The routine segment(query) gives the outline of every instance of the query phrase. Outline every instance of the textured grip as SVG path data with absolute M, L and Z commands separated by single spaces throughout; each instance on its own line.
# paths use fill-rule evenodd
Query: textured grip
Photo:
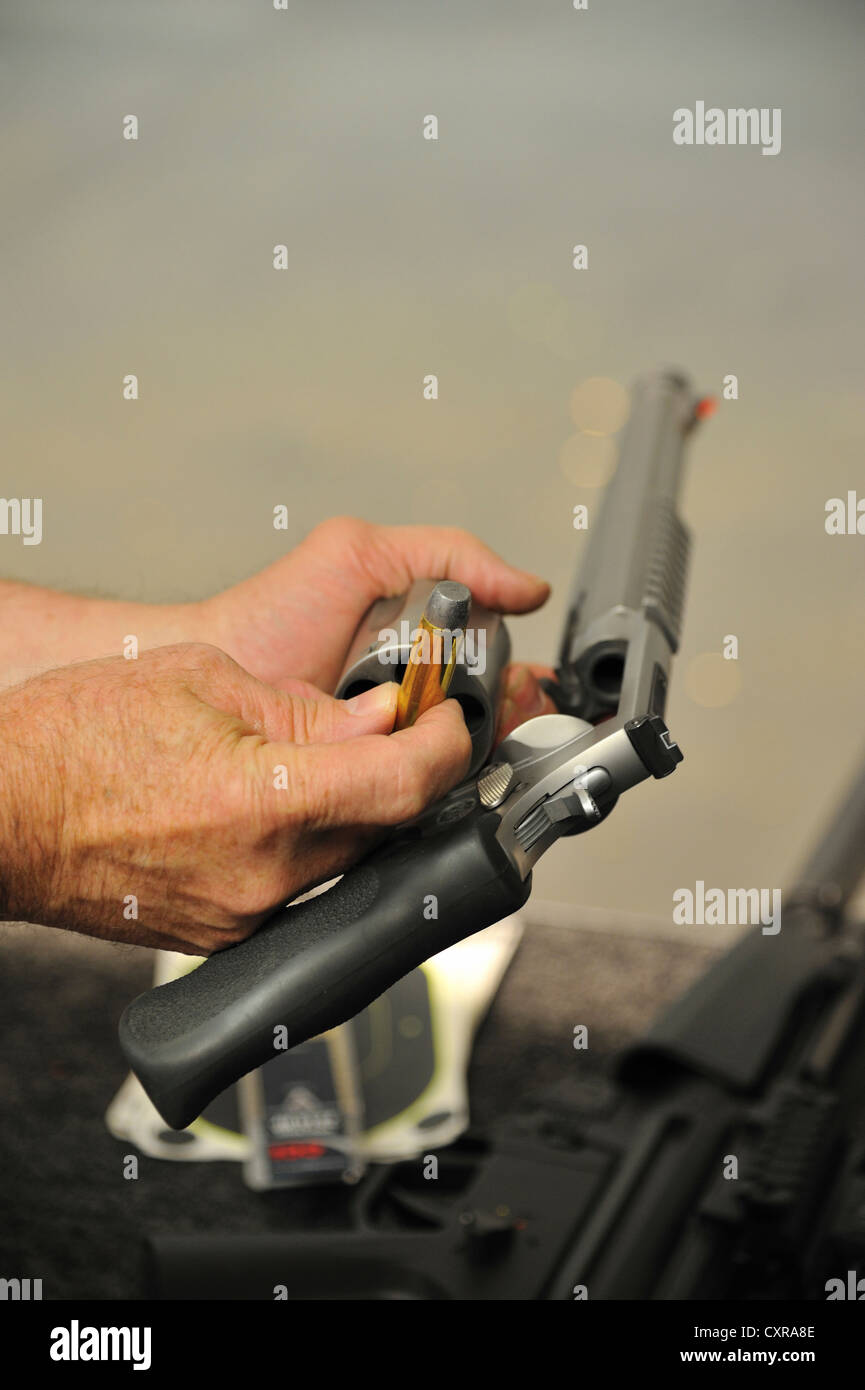
M 527 898 L 531 880 L 522 881 L 495 837 L 499 817 L 476 808 L 462 820 L 432 834 L 400 837 L 375 852 L 324 894 L 278 911 L 251 939 L 211 956 L 197 970 L 134 999 L 120 1021 L 120 1040 L 127 1059 L 162 1117 L 175 1129 L 188 1125 L 222 1089 L 275 1055 L 276 1028 L 285 1028 L 278 1045 L 289 1048 L 354 1016 L 403 975 L 440 950 L 514 912 Z
M 656 499 L 651 527 L 651 546 L 643 602 L 646 615 L 661 626 L 674 652 L 678 649 L 690 544 L 689 533 L 677 515 L 672 500 L 663 497 Z

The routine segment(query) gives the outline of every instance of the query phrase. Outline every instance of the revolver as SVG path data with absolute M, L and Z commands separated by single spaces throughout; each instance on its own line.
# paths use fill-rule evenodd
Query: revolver
M 347 1021 L 430 956 L 517 911 L 530 895 L 534 863 L 556 840 L 592 829 L 609 815 L 621 794 L 649 777 L 660 779 L 672 773 L 683 756 L 663 720 L 672 659 L 678 647 L 690 537 L 678 514 L 685 439 L 705 409 L 684 375 L 664 369 L 637 380 L 615 474 L 608 486 L 569 603 L 555 680 L 546 686 L 559 712 L 528 719 L 491 754 L 495 720 L 488 718 L 480 757 L 476 729 L 473 773 L 439 802 L 399 828 L 324 893 L 278 909 L 250 939 L 212 955 L 191 973 L 142 994 L 127 1007 L 119 1023 L 122 1051 L 155 1106 L 171 1128 L 185 1128 L 225 1088 L 273 1056 L 277 1036 L 281 1048 L 293 1046 Z

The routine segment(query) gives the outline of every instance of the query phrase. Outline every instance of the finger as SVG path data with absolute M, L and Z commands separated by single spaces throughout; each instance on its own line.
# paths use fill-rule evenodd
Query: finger
M 394 682 L 385 682 L 346 700 L 338 700 L 319 691 L 313 697 L 273 692 L 275 698 L 264 722 L 263 731 L 268 739 L 291 742 L 300 745 L 333 744 L 366 735 L 385 735 L 391 733 L 396 715 L 399 685 Z
M 413 727 L 388 735 L 364 735 L 338 743 L 312 743 L 305 747 L 268 742 L 256 749 L 262 776 L 271 777 L 273 765 L 285 765 L 290 796 L 284 797 L 285 813 L 294 818 L 300 805 L 306 826 L 317 829 L 345 826 L 392 826 L 417 815 L 465 777 L 471 758 L 471 741 L 458 703 L 449 699 L 424 713 Z M 279 815 L 280 793 L 274 791 L 274 804 Z
M 556 680 L 555 669 L 543 663 L 530 663 L 514 663 L 515 667 L 523 667 L 539 680 L 543 679 Z
M 280 683 L 278 689 L 284 693 L 311 699 L 319 699 L 327 693 L 310 681 L 286 676 Z
M 496 745 L 521 723 L 531 718 L 544 714 L 557 712 L 553 702 L 540 685 L 540 678 L 554 675 L 550 667 L 520 664 L 509 667 L 506 674 L 505 691 L 497 720 Z
M 230 658 L 218 652 L 220 659 L 195 674 L 195 693 L 213 707 L 240 720 L 241 732 L 252 730 L 269 740 L 302 744 L 339 742 L 366 734 L 387 734 L 392 730 L 397 708 L 398 684 L 386 681 L 346 701 L 335 699 L 307 681 L 289 679 L 277 690 L 252 676 Z
M 527 613 L 540 607 L 550 594 L 550 586 L 541 578 L 507 564 L 496 553 L 469 532 L 456 528 L 420 526 L 381 526 L 348 518 L 338 518 L 316 535 L 318 544 L 332 545 L 339 555 L 343 574 L 351 578 L 355 595 L 360 589 L 365 606 L 384 595 L 403 594 L 415 578 L 454 579 L 468 586 L 479 603 L 501 613 Z

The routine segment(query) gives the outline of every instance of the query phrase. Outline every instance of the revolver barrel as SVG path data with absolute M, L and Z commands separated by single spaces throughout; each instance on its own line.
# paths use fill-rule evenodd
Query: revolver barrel
M 685 375 L 665 369 L 640 377 L 633 388 L 631 413 L 622 439 L 618 465 L 605 494 L 597 523 L 590 528 L 587 551 L 571 597 L 557 673 L 559 693 L 552 691 L 561 709 L 595 723 L 623 706 L 638 714 L 640 704 L 663 716 L 669 659 L 678 647 L 690 538 L 677 510 L 682 474 L 684 442 L 697 417 L 698 402 Z M 644 689 L 646 674 L 634 665 L 630 684 L 627 670 L 632 647 L 651 638 L 650 689 Z

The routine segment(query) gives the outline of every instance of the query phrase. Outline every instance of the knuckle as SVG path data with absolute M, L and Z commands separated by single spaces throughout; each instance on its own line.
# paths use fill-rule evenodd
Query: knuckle
M 256 809 L 256 819 L 266 837 L 298 837 L 308 829 L 328 825 L 336 811 L 336 790 L 317 759 L 309 757 L 310 748 L 299 747 L 279 754 L 283 760 L 278 766 L 269 761 L 258 783 L 258 801 Z M 276 766 L 280 768 L 278 780 L 274 777 Z
M 186 673 L 209 675 L 228 670 L 235 665 L 230 657 L 217 646 L 204 642 L 194 641 L 153 649 L 142 654 L 136 666 L 151 665 L 156 673 L 170 677 Z
M 441 528 L 440 534 L 445 547 L 447 558 L 447 566 L 449 570 L 453 567 L 455 560 L 466 552 L 477 549 L 478 543 L 477 539 L 471 532 L 464 528 L 455 526 L 446 526 Z
M 431 770 L 427 765 L 420 763 L 411 763 L 401 768 L 390 804 L 392 814 L 399 821 L 411 819 L 420 814 L 425 809 L 431 798 Z
M 461 527 L 452 527 L 448 528 L 449 539 L 455 544 L 461 546 L 476 545 L 476 538 L 468 529 Z
M 203 642 L 195 642 L 188 644 L 186 649 L 189 655 L 196 663 L 209 668 L 221 668 L 233 664 L 225 652 L 215 645 Z
M 292 741 L 306 744 L 312 742 L 315 736 L 318 713 L 315 702 L 309 699 L 295 696 L 287 696 L 287 711 L 290 717 Z
M 320 780 L 313 776 L 304 779 L 302 792 L 299 802 L 299 810 L 295 818 L 296 829 L 325 829 L 344 823 L 346 819 L 344 804 L 348 799 L 348 788 L 344 780 L 336 781 L 330 778 Z
M 368 534 L 371 528 L 369 523 L 347 514 L 342 514 L 327 519 L 315 527 L 312 534 L 335 544 L 352 545 Z

